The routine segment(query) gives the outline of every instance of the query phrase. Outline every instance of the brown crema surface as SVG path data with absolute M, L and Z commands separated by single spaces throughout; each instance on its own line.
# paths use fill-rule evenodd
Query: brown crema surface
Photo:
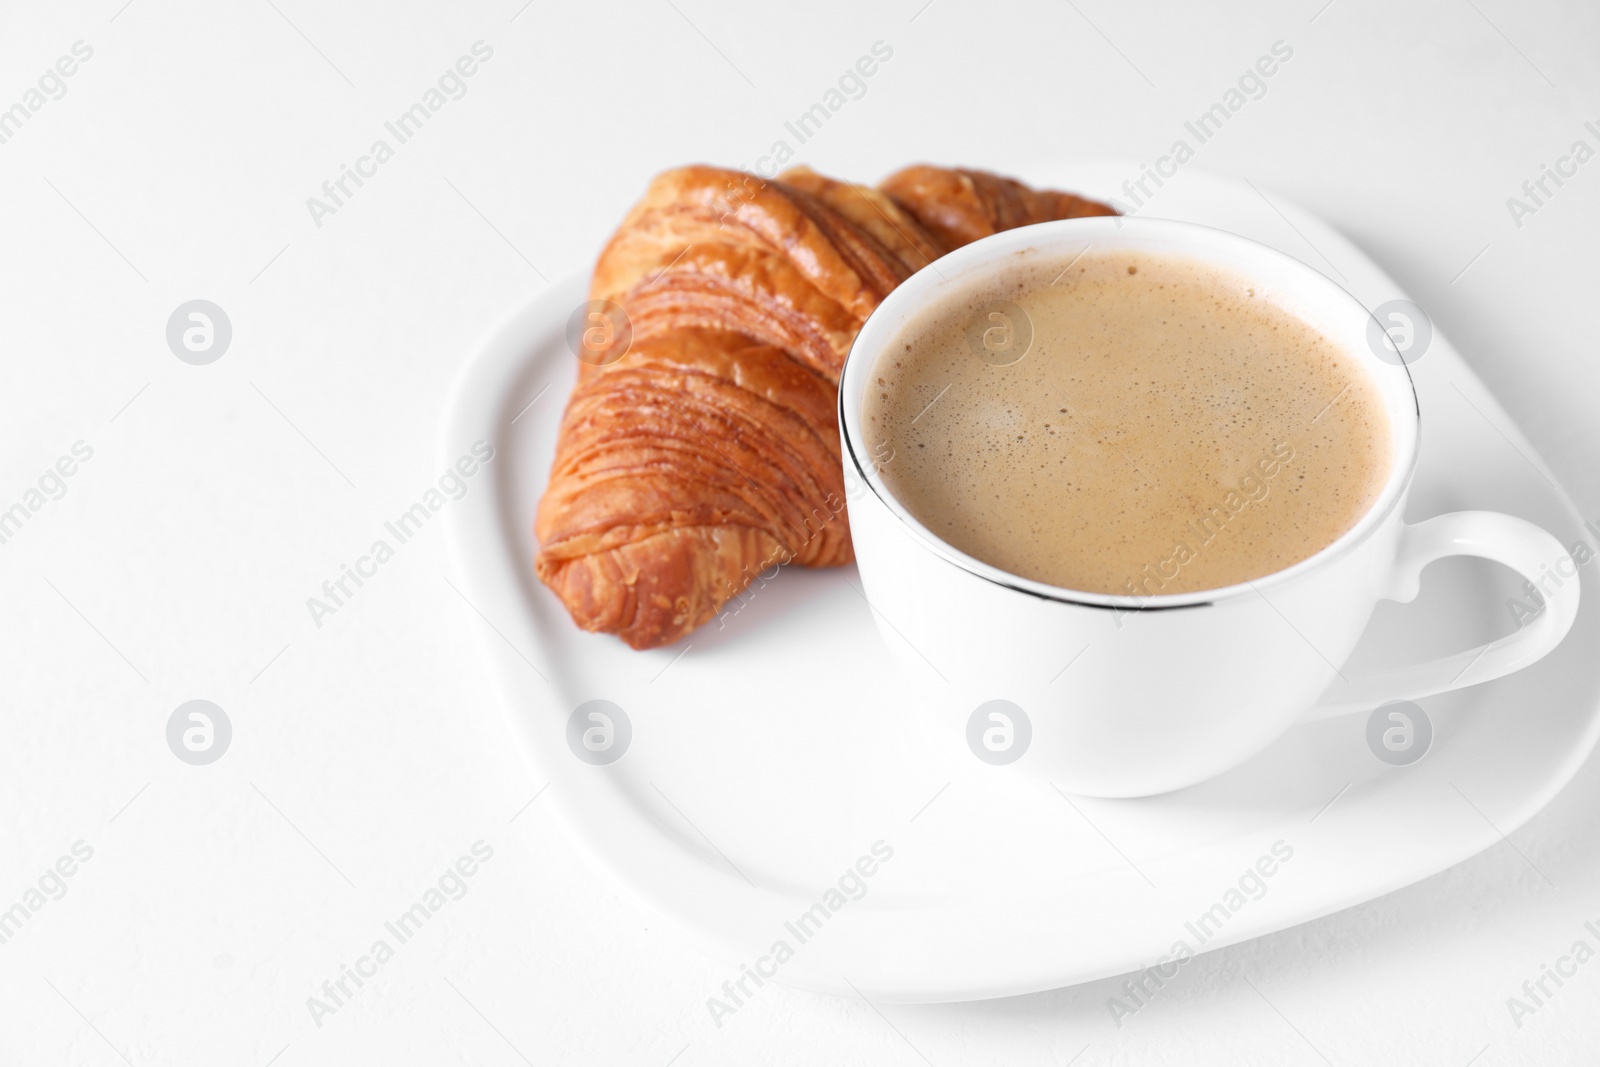
M 863 402 L 864 433 L 890 492 L 929 530 L 963 552 L 1013 574 L 1073 590 L 1144 597 L 1217 588 L 1272 574 L 1317 553 L 1351 528 L 1379 496 L 1391 464 L 1391 432 L 1382 396 L 1352 354 L 1236 276 L 1179 256 L 1090 251 L 1073 261 L 1022 255 L 996 278 L 945 298 L 911 321 L 878 360 Z M 1006 366 L 1029 329 L 1033 335 L 1024 355 Z

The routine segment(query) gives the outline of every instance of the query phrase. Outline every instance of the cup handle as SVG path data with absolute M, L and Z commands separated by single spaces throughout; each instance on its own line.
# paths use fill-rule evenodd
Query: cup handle
M 1559 575 L 1562 584 L 1553 591 L 1542 591 L 1544 607 L 1514 633 L 1473 649 L 1409 666 L 1335 679 L 1305 717 L 1312 720 L 1372 710 L 1389 701 L 1420 698 L 1498 678 L 1529 666 L 1552 651 L 1569 632 L 1578 611 L 1580 581 L 1574 576 Z M 1464 511 L 1441 515 L 1403 529 L 1391 586 L 1383 598 L 1409 604 L 1419 593 L 1421 572 L 1427 564 L 1444 557 L 1462 555 L 1490 559 L 1509 566 L 1536 585 L 1569 553 L 1551 533 L 1523 519 L 1496 512 Z

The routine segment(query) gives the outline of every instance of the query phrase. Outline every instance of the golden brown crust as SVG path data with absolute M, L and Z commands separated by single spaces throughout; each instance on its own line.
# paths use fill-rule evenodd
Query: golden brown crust
M 836 410 L 838 376 L 855 333 L 887 293 L 926 263 L 978 235 L 1048 218 L 1109 213 L 1111 209 L 1067 194 L 1045 193 L 981 172 L 908 167 L 876 190 L 837 182 L 799 167 L 770 182 L 736 171 L 693 165 L 659 174 L 605 247 L 595 268 L 590 297 L 622 305 L 631 325 L 630 348 L 616 360 L 583 366 L 565 411 L 548 488 L 538 506 L 536 572 L 585 630 L 615 633 L 635 649 L 671 644 L 707 621 L 758 574 L 781 562 L 830 567 L 851 561 Z
M 667 644 L 707 621 L 757 574 L 782 561 L 829 567 L 852 559 L 846 526 L 834 385 L 778 348 L 757 344 L 740 334 L 684 328 L 639 342 L 621 359 L 577 384 L 565 414 L 549 487 L 538 508 L 535 530 L 541 544 L 535 571 L 560 596 L 583 628 L 616 632 L 636 648 Z
M 806 167 L 796 167 L 782 173 L 778 180 L 790 187 L 812 195 L 852 223 L 907 269 L 900 280 L 947 252 L 949 248 L 926 231 L 918 221 L 889 196 L 878 189 L 842 182 L 820 175 Z
M 882 183 L 881 188 L 921 222 L 924 227 L 952 248 L 1019 226 L 1059 219 L 1117 214 L 1110 206 L 1068 193 L 1033 189 L 1013 180 L 983 171 L 914 165 L 897 172 Z

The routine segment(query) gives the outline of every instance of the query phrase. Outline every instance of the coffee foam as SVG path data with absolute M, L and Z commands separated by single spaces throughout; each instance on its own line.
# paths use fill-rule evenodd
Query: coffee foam
M 1014 574 L 1073 590 L 1144 597 L 1216 588 L 1268 575 L 1306 558 L 1335 541 L 1367 511 L 1382 490 L 1394 445 L 1382 397 L 1358 359 L 1241 277 L 1184 256 L 1087 251 L 1075 260 L 1023 255 L 990 278 L 943 297 L 904 326 L 875 364 L 863 401 L 863 430 L 874 455 L 894 457 L 880 468 L 887 488 L 928 530 L 967 554 Z

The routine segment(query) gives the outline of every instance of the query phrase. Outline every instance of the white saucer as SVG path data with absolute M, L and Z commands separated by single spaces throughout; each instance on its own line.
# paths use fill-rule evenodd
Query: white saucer
M 853 568 L 823 572 L 786 568 L 738 609 L 673 648 L 634 653 L 612 637 L 581 633 L 532 574 L 532 520 L 576 362 L 563 338 L 569 314 L 586 297 L 584 278 L 553 285 L 493 331 L 462 374 L 447 407 L 441 455 L 450 463 L 480 437 L 496 446 L 491 478 L 447 510 L 454 570 L 533 773 L 532 788 L 585 850 L 638 898 L 700 939 L 734 968 L 749 964 L 787 984 L 888 1002 L 950 1001 L 1026 993 L 1141 969 L 1185 943 L 1194 952 L 1236 943 L 1362 902 L 1427 877 L 1494 844 L 1541 809 L 1576 772 L 1600 734 L 1600 605 L 1588 564 L 1579 618 L 1563 646 L 1542 662 L 1510 678 L 1422 702 L 1437 730 L 1431 752 L 1412 767 L 1388 767 L 1367 749 L 1363 715 L 1300 726 L 1246 765 L 1214 781 L 1163 797 L 1118 802 L 1070 798 L 978 765 L 953 770 L 926 756 L 922 727 L 888 667 Z M 1431 347 L 1414 367 L 1423 408 L 1423 447 L 1409 520 L 1464 507 L 1503 510 L 1546 526 L 1566 544 L 1595 541 L 1519 431 L 1435 326 Z M 1144 212 L 1225 228 L 1282 249 L 1340 281 L 1370 308 L 1405 295 L 1377 266 L 1323 222 L 1252 185 L 1184 170 Z M 1414 605 L 1382 604 L 1355 659 L 1374 667 L 1463 648 L 1514 628 L 1506 598 L 1521 594 L 1507 570 L 1459 558 L 1431 566 Z M 623 707 L 634 731 L 625 756 L 606 767 L 580 762 L 566 742 L 568 715 L 593 698 Z M 836 884 L 880 840 L 894 853 L 804 942 L 789 927 Z M 1034 184 L 1111 196 L 1134 170 L 1082 163 L 1021 175 Z M 1245 893 L 1229 893 L 1276 843 L 1293 856 Z

